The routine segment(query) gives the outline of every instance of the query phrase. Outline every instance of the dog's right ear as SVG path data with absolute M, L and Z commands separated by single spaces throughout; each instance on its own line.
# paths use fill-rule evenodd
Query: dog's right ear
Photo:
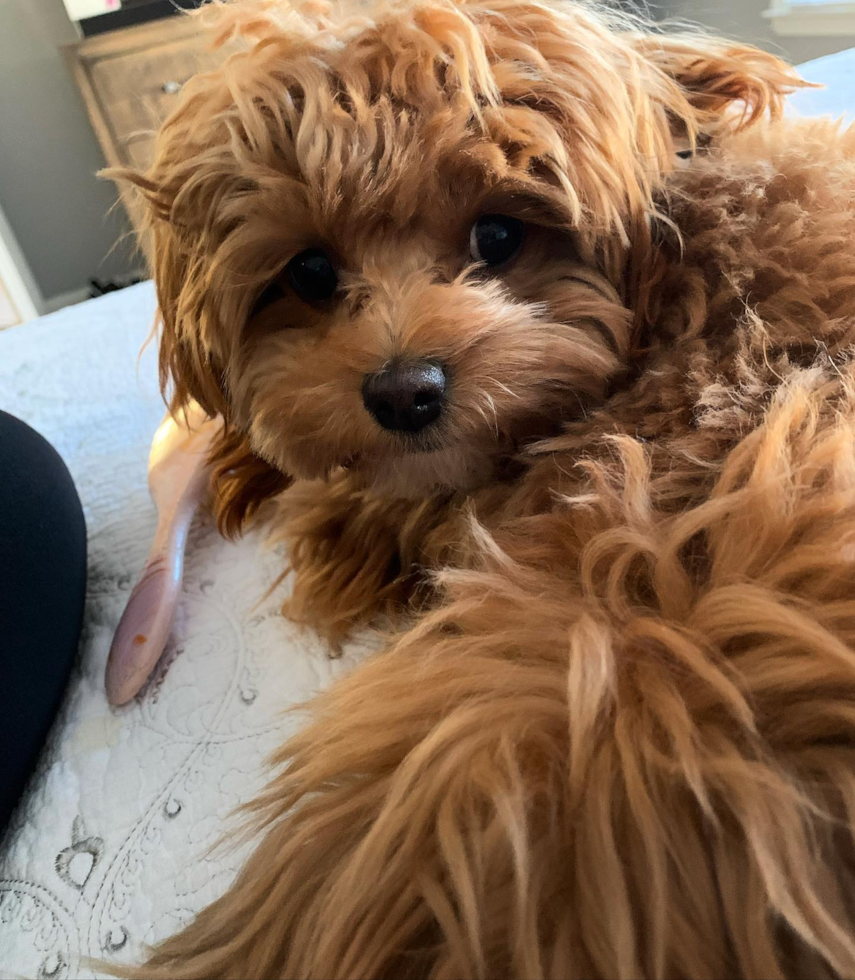
M 223 311 L 223 294 L 212 295 L 218 283 L 230 280 L 234 271 L 216 266 L 226 243 L 244 218 L 241 202 L 248 186 L 254 185 L 247 167 L 233 157 L 252 142 L 243 129 L 227 67 L 234 57 L 268 36 L 283 37 L 282 17 L 288 21 L 288 34 L 295 42 L 318 31 L 323 17 L 314 1 L 298 12 L 299 3 L 281 4 L 265 0 L 243 0 L 235 4 L 218 0 L 193 11 L 210 40 L 211 49 L 221 49 L 225 59 L 220 69 L 195 74 L 183 87 L 174 109 L 157 131 L 153 161 L 145 171 L 119 167 L 104 170 L 101 175 L 116 182 L 131 211 L 139 216 L 140 242 L 156 285 L 161 326 L 160 376 L 162 392 L 173 412 L 194 399 L 211 415 L 221 415 L 228 421 L 225 373 L 238 342 L 233 326 L 241 317 Z
M 178 412 L 194 399 L 208 415 L 223 417 L 222 433 L 212 451 L 212 505 L 221 532 L 230 537 L 238 533 L 263 502 L 286 488 L 291 479 L 253 453 L 248 436 L 235 426 L 230 406 L 227 372 L 237 361 L 249 289 L 233 289 L 234 282 L 246 279 L 228 260 L 247 251 L 231 241 L 245 218 L 244 204 L 247 187 L 253 183 L 247 167 L 233 157 L 242 150 L 242 130 L 230 113 L 235 97 L 224 71 L 196 74 L 184 88 L 180 100 L 157 134 L 153 162 L 145 172 L 118 167 L 103 174 L 118 183 L 138 219 L 142 247 L 156 285 L 160 324 L 159 365 L 161 389 L 171 411 Z M 274 12 L 267 0 L 235 4 L 213 4 L 207 9 L 219 31 L 214 46 L 238 44 L 241 35 L 263 34 L 273 28 L 265 25 Z
M 161 391 L 171 411 L 177 412 L 194 399 L 211 416 L 228 417 L 223 371 L 204 336 L 207 314 L 200 266 L 201 262 L 193 243 L 189 242 L 185 231 L 172 213 L 172 195 L 168 184 L 157 180 L 156 169 L 150 174 L 123 168 L 112 168 L 101 173 L 116 182 L 133 213 L 139 216 L 140 244 L 156 287 L 158 304 L 159 368 Z
M 210 494 L 212 508 L 220 533 L 229 538 L 237 537 L 264 502 L 287 488 L 292 480 L 255 454 L 247 436 L 231 423 L 224 373 L 212 348 L 215 329 L 207 293 L 204 265 L 197 241 L 187 233 L 186 222 L 175 212 L 168 183 L 157 182 L 152 175 L 124 169 L 112 169 L 103 173 L 107 177 L 137 191 L 141 208 L 142 243 L 157 290 L 159 325 L 159 371 L 161 390 L 172 414 L 179 413 L 194 399 L 210 417 L 221 416 L 225 423 L 210 452 L 211 471 Z

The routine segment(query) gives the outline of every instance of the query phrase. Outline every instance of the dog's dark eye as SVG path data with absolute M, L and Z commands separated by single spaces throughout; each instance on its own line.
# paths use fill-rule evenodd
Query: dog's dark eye
M 286 270 L 289 282 L 297 294 L 305 300 L 312 302 L 324 301 L 332 297 L 337 288 L 338 280 L 335 269 L 327 255 L 320 249 L 315 248 L 303 251 L 294 257 L 288 264 Z
M 524 230 L 523 222 L 516 218 L 500 215 L 484 215 L 475 222 L 470 232 L 470 253 L 472 258 L 489 266 L 497 266 L 509 260 L 518 250 L 523 240 Z

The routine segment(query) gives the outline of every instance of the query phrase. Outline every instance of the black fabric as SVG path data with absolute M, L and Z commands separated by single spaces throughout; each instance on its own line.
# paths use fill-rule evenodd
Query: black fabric
M 199 6 L 204 0 L 134 0 L 129 7 L 124 2 L 121 9 L 100 14 L 83 19 L 78 23 L 83 35 L 87 37 L 114 30 L 165 18 Z
M 0 834 L 23 791 L 60 704 L 76 652 L 82 625 L 86 578 L 86 528 L 81 504 L 69 472 L 58 454 L 44 438 L 18 419 L 0 411 Z

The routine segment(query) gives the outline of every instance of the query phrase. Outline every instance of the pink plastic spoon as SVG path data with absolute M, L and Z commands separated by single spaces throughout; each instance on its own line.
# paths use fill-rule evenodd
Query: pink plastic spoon
M 115 705 L 126 704 L 140 691 L 161 656 L 171 630 L 183 576 L 185 546 L 191 522 L 207 488 L 209 476 L 207 456 L 212 441 L 221 427 L 221 419 L 209 419 L 198 405 L 192 402 L 180 422 L 167 415 L 156 432 L 149 457 L 149 489 L 158 512 L 158 523 L 153 543 L 140 580 L 133 589 L 113 639 L 106 667 L 105 683 L 108 700 Z

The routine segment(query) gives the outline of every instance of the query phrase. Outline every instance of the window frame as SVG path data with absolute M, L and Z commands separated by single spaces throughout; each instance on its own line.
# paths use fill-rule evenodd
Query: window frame
M 834 2 L 812 3 L 800 3 L 796 0 L 771 0 L 769 8 L 764 12 L 764 16 L 770 20 L 775 34 L 791 36 L 828 36 L 855 35 L 855 0 L 838 0 Z

